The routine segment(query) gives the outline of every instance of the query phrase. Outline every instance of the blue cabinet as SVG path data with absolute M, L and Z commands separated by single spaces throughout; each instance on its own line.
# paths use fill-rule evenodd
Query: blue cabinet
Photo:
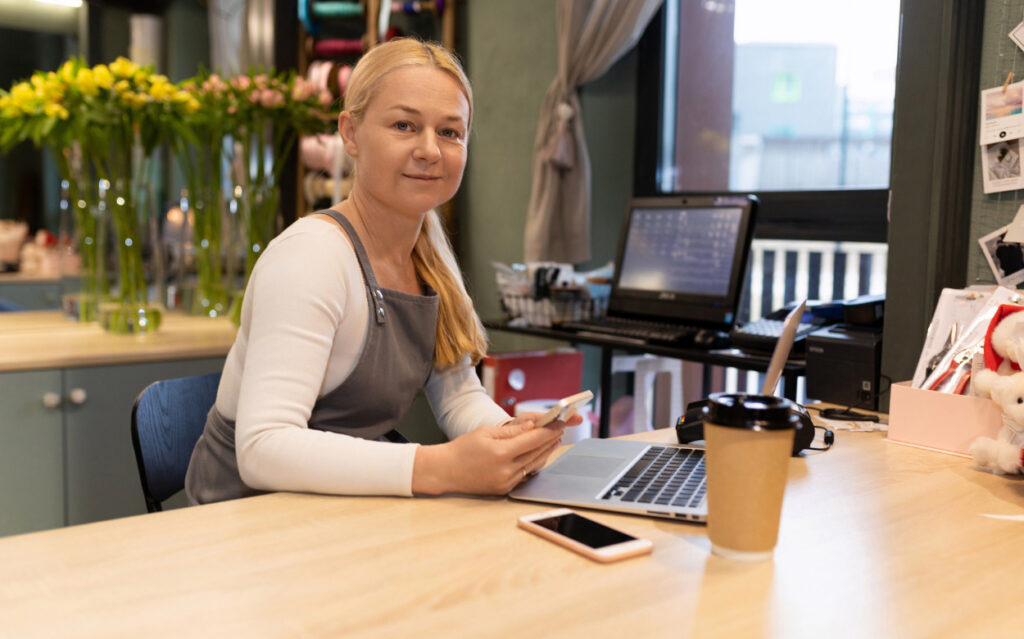
M 60 370 L 42 370 L 0 374 L 0 491 L 0 535 L 16 534 L 61 526 L 65 523 L 63 456 L 63 419 L 59 405 L 62 383 Z
M 0 300 L 6 302 L 20 310 L 55 310 L 61 308 L 62 294 L 63 289 L 60 281 L 42 280 L 30 280 L 26 281 L 8 281 L 0 282 Z
M 144 387 L 157 380 L 220 371 L 223 366 L 223 357 L 0 373 L 0 536 L 146 513 L 130 435 L 131 411 L 135 399 Z

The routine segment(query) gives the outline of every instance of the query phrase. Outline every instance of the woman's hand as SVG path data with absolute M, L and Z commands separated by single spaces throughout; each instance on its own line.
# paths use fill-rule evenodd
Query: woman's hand
M 458 492 L 474 494 L 506 494 L 528 475 L 544 466 L 549 455 L 560 445 L 564 427 L 581 423 L 582 418 L 576 415 L 567 422 L 557 421 L 542 427 L 537 427 L 534 421 L 540 417 L 540 413 L 529 413 L 498 426 L 479 428 L 444 444 L 433 446 L 419 446 L 413 467 L 413 493 L 439 494 L 446 492 Z

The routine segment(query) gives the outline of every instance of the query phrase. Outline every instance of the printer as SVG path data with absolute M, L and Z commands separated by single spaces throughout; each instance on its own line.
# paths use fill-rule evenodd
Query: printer
M 822 328 L 808 335 L 806 339 L 806 396 L 845 407 L 878 410 L 878 399 L 884 307 L 884 295 L 858 297 L 844 303 L 843 322 Z

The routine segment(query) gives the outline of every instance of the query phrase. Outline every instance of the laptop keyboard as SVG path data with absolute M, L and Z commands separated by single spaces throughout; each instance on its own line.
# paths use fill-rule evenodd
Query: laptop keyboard
M 672 343 L 685 341 L 692 338 L 699 331 L 697 327 L 672 323 L 667 323 L 611 317 L 586 322 L 562 322 L 559 327 L 567 330 L 595 332 L 647 341 Z
M 683 507 L 698 507 L 706 494 L 704 450 L 698 449 L 651 446 L 634 464 L 601 498 L 626 502 L 645 503 Z
M 746 324 L 741 327 L 733 329 L 730 334 L 730 341 L 737 347 L 742 348 L 772 352 L 784 328 L 784 320 L 763 318 Z M 802 348 L 804 339 L 807 335 L 822 327 L 817 324 L 801 322 L 798 326 L 794 339 L 794 353 Z

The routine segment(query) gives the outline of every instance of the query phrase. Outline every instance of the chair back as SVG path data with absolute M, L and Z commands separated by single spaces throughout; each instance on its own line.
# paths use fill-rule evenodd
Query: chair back
M 133 445 L 148 512 L 162 511 L 162 502 L 184 488 L 185 478 L 192 451 L 203 431 L 208 413 L 215 401 L 221 372 L 157 381 L 146 387 L 135 401 L 132 411 L 131 428 Z

